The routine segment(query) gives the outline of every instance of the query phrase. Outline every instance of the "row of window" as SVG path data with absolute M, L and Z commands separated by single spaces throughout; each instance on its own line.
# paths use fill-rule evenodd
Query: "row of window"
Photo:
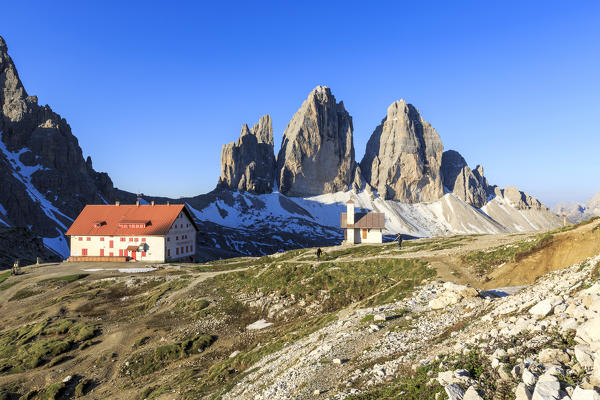
M 146 242 L 146 238 L 136 238 L 130 237 L 129 240 L 129 242 L 139 242 L 141 239 L 141 242 Z M 126 242 L 127 240 L 128 239 L 124 237 L 120 237 L 120 241 L 122 242 Z M 100 237 L 99 240 L 101 241 L 105 241 L 105 239 L 104 237 Z M 79 241 L 83 241 L 83 237 L 79 237 L 78 239 Z M 91 237 L 87 237 L 86 240 L 87 241 L 91 241 Z
M 187 235 L 182 235 L 181 238 L 181 240 L 188 239 L 188 235 L 186 234 Z M 175 239 L 176 241 L 180 240 L 180 237 L 178 236 L 176 236 Z M 170 241 L 170 237 L 167 237 L 167 241 Z
M 120 249 L 119 252 L 119 256 L 127 256 L 128 251 L 126 250 Z M 82 256 L 88 256 L 88 249 L 82 249 Z M 99 256 L 104 256 L 105 254 L 104 249 L 100 249 L 99 254 Z M 144 250 L 142 253 L 141 251 L 141 256 L 144 257 L 146 256 L 146 252 Z M 114 254 L 113 252 L 109 252 L 108 256 L 114 256 Z
M 192 251 L 193 247 L 191 245 L 189 246 L 184 246 L 175 248 L 175 254 L 178 255 L 188 253 Z M 167 256 L 169 257 L 171 256 L 170 249 L 167 249 Z
M 184 224 L 179 224 L 179 226 L 176 224 L 175 223 L 173 227 L 176 229 L 179 228 L 184 228 Z M 185 227 L 188 228 L 189 228 L 190 224 L 188 222 Z

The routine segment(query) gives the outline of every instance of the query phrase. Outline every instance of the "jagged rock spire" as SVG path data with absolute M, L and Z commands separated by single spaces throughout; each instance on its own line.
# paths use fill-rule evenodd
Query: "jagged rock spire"
M 275 173 L 275 158 L 273 144 L 273 137 L 272 122 L 269 115 L 264 115 L 250 130 L 246 123 L 242 127 L 241 134 L 237 141 L 226 144 L 222 147 L 221 160 L 221 174 L 218 184 L 218 188 L 227 188 L 233 190 L 247 191 L 258 194 L 272 192 Z
M 369 184 L 385 199 L 390 199 L 412 203 L 438 200 L 443 194 L 443 190 L 440 172 L 440 167 L 442 159 L 443 145 L 437 132 L 430 124 L 422 119 L 417 109 L 403 100 L 395 102 L 389 106 L 386 116 L 375 130 L 368 142 L 365 155 L 360 164 L 364 176 Z
M 362 185 L 363 181 L 355 157 L 353 142 L 353 131 L 352 118 L 344 107 L 343 102 L 338 103 L 328 87 L 318 85 L 309 95 L 295 114 L 284 132 L 282 144 L 277 160 L 277 175 L 280 192 L 292 196 L 309 196 L 348 190 Z

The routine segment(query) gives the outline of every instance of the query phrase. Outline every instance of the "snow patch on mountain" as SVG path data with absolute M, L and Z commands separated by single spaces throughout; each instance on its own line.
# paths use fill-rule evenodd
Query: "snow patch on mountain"
M 366 190 L 361 192 L 347 191 L 308 197 L 288 197 L 278 193 L 262 194 L 258 195 L 245 192 L 231 192 L 229 196 L 220 197 L 203 208 L 198 210 L 190 207 L 196 218 L 231 228 L 247 230 L 251 238 L 251 231 L 259 230 L 272 232 L 272 237 L 285 242 L 278 233 L 301 234 L 342 240 L 343 235 L 340 226 L 341 213 L 346 210 L 346 202 L 352 200 L 358 210 L 364 212 L 373 211 L 385 213 L 386 219 L 384 234 L 389 235 L 399 233 L 419 237 L 426 237 L 455 234 L 478 234 L 527 231 L 552 228 L 561 225 L 557 216 L 546 210 L 520 210 L 500 199 L 492 199 L 493 204 L 477 209 L 452 194 L 447 194 L 435 202 L 409 204 L 391 200 L 384 200 L 375 192 Z M 230 243 L 234 249 L 238 249 L 237 243 Z
M 69 257 L 70 253 L 70 250 L 68 245 L 67 240 L 61 231 L 57 228 L 56 228 L 58 236 L 53 238 L 47 237 L 42 238 L 45 246 L 49 249 L 53 251 L 58 254 L 65 259 Z
M 34 173 L 41 170 L 48 170 L 40 165 L 27 166 L 22 163 L 19 158 L 24 152 L 31 151 L 27 148 L 24 148 L 16 152 L 9 151 L 4 143 L 0 139 L 0 149 L 11 165 L 13 169 L 12 175 L 22 183 L 24 184 L 27 192 L 31 199 L 39 204 L 44 213 L 58 225 L 66 231 L 67 229 L 63 222 L 58 219 L 58 216 L 63 217 L 70 221 L 74 220 L 63 213 L 48 200 L 45 196 L 41 194 L 33 184 L 31 178 Z

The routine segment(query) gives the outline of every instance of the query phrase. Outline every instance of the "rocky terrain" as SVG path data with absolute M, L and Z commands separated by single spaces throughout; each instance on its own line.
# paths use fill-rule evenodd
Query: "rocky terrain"
M 52 399 L 88 398 L 155 399 L 223 398 L 228 399 L 444 399 L 595 399 L 598 394 L 598 305 L 600 297 L 600 219 L 544 233 L 465 235 L 405 241 L 402 250 L 395 244 L 328 247 L 318 261 L 314 249 L 300 249 L 258 258 L 240 258 L 202 264 L 165 265 L 60 263 L 25 267 L 19 276 L 0 274 L 0 394 L 3 398 Z

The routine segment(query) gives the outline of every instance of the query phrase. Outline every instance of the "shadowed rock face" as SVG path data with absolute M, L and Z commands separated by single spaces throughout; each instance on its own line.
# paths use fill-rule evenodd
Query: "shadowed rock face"
M 416 108 L 402 100 L 391 104 L 387 111 L 387 115 L 373 133 L 367 144 L 366 153 L 360 164 L 363 174 L 370 185 L 377 190 L 382 198 L 411 203 L 438 200 L 443 194 L 442 180 L 440 173 L 440 168 L 442 160 L 443 146 L 439 135 L 431 125 L 422 119 Z
M 291 196 L 309 196 L 348 190 L 353 186 L 362 187 L 362 178 L 356 163 L 353 145 L 353 130 L 352 119 L 342 102 L 338 103 L 328 87 L 318 86 L 309 95 L 295 114 L 285 130 L 281 147 L 277 160 L 277 176 L 281 193 Z
M 81 210 L 85 204 L 102 203 L 102 198 L 110 202 L 115 200 L 115 194 L 112 182 L 107 174 L 97 172 L 93 169 L 91 159 L 84 159 L 76 137 L 72 134 L 69 124 L 48 106 L 37 105 L 37 97 L 27 95 L 4 41 L 0 36 L 0 126 L 2 150 L 0 152 L 0 181 L 2 185 L 0 192 L 0 202 L 6 211 L 2 218 L 8 224 L 15 226 L 31 226 L 34 232 L 43 236 L 57 236 L 56 228 L 63 230 L 55 220 L 59 221 L 67 227 L 71 221 L 62 214 L 73 219 Z M 60 212 L 47 211 L 55 206 Z M 32 187 L 40 194 L 32 193 Z
M 481 208 L 486 203 L 488 195 L 487 193 L 488 187 L 487 181 L 483 174 L 483 167 L 477 166 L 475 170 L 471 170 L 468 166 L 464 158 L 457 152 L 453 150 L 443 152 L 441 169 L 442 179 L 444 186 L 460 199 L 463 200 L 477 208 Z
M 244 123 L 239 140 L 224 145 L 221 154 L 221 175 L 217 187 L 249 192 L 260 194 L 272 192 L 276 165 L 274 152 L 272 123 L 269 115 L 265 115 L 250 129 Z

